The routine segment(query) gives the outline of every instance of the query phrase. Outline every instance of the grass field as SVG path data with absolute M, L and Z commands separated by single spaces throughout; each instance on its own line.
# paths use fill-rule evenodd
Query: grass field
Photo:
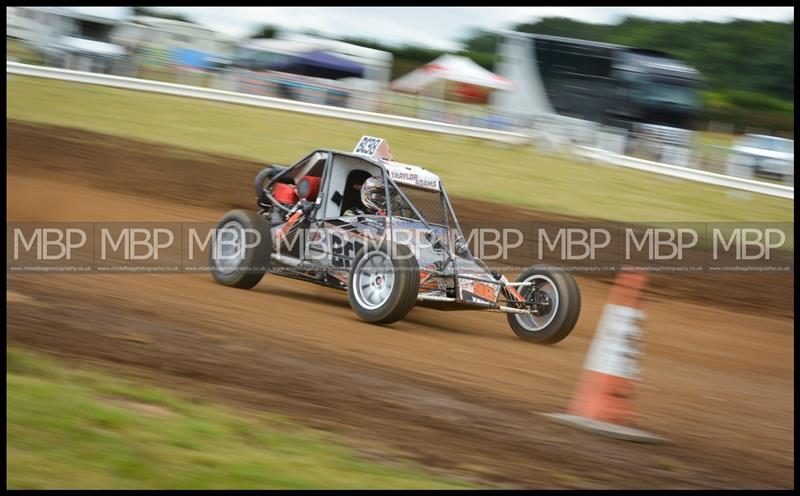
M 47 488 L 164 488 L 206 489 L 283 488 L 465 488 L 467 483 L 437 479 L 411 467 L 381 465 L 360 460 L 324 433 L 301 428 L 281 416 L 237 412 L 228 408 L 178 397 L 168 392 L 113 378 L 101 372 L 67 367 L 53 359 L 11 347 L 7 349 L 7 488 L 22 489 Z
M 701 145 L 717 146 L 722 147 L 731 147 L 735 141 L 735 136 L 729 133 L 709 132 L 702 132 L 698 134 L 697 142 Z
M 36 53 L 28 46 L 19 40 L 7 37 L 7 59 L 16 61 L 17 62 L 32 64 L 39 64 L 43 63 L 42 56 Z
M 536 208 L 553 212 L 630 222 L 741 221 L 793 221 L 793 202 L 757 194 L 744 199 L 721 188 L 620 168 L 577 162 L 570 158 L 544 155 L 528 147 L 509 148 L 482 141 L 281 111 L 26 77 L 8 76 L 7 117 L 13 119 L 76 127 L 98 132 L 184 147 L 194 150 L 241 157 L 271 163 L 291 163 L 315 148 L 335 148 L 349 151 L 363 134 L 381 136 L 389 141 L 399 161 L 421 165 L 440 175 L 450 194 Z

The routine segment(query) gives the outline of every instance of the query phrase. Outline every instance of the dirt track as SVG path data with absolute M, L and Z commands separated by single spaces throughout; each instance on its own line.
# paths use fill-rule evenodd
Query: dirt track
M 143 201 L 159 200 L 167 213 L 173 211 L 173 205 L 192 206 L 194 210 L 184 209 L 181 215 L 164 215 L 165 220 L 192 220 L 216 222 L 221 212 L 234 208 L 254 208 L 253 181 L 256 173 L 268 163 L 256 163 L 228 157 L 203 155 L 191 151 L 54 126 L 37 126 L 10 120 L 7 134 L 9 163 L 9 173 L 89 186 L 100 190 L 135 195 Z M 794 283 L 792 274 L 760 273 L 685 273 L 677 276 L 655 273 L 647 290 L 652 296 L 709 304 L 741 312 L 793 318 Z M 500 218 L 504 221 L 533 223 L 560 222 L 595 223 L 602 220 L 559 215 L 527 208 L 515 208 L 469 199 L 453 198 L 454 207 L 462 223 L 474 222 L 482 226 L 490 226 Z M 48 192 L 42 197 L 40 210 L 62 208 L 61 203 Z M 95 211 L 90 203 L 78 201 L 85 206 L 78 220 L 94 220 Z M 587 277 L 610 284 L 613 273 L 585 273 Z M 152 220 L 139 215 L 138 210 L 130 210 L 123 217 L 110 220 Z M 784 260 L 781 264 L 792 265 L 793 254 L 789 253 L 790 260 Z
M 341 292 L 269 275 L 250 292 L 218 286 L 206 275 L 15 275 L 8 277 L 8 342 L 108 366 L 198 395 L 288 414 L 303 422 L 344 433 L 360 450 L 378 457 L 414 459 L 438 471 L 507 487 L 789 488 L 793 486 L 793 285 L 783 277 L 783 294 L 766 299 L 759 312 L 732 312 L 720 284 L 702 287 L 713 307 L 650 294 L 645 298 L 647 342 L 644 380 L 638 391 L 643 427 L 670 438 L 671 445 L 642 446 L 597 438 L 547 422 L 535 413 L 565 410 L 609 288 L 603 281 L 579 278 L 585 305 L 578 326 L 569 338 L 553 348 L 529 345 L 516 340 L 501 315 L 469 312 L 451 314 L 415 308 L 406 320 L 388 327 L 370 326 L 356 319 Z M 250 204 L 250 183 L 258 164 L 212 158 L 85 133 L 11 123 L 8 136 L 9 221 L 215 221 L 226 209 Z M 461 216 L 469 216 L 461 204 L 455 207 Z

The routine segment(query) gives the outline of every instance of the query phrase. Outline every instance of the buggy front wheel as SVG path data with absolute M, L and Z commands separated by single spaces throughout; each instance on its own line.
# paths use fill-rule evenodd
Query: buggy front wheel
M 539 266 L 533 266 L 522 272 L 517 278 L 516 282 L 527 282 L 532 284 L 518 288 L 520 295 L 525 298 L 526 304 L 530 311 L 523 314 L 518 313 L 508 314 L 508 321 L 514 333 L 523 340 L 543 344 L 553 344 L 566 338 L 574 328 L 580 314 L 581 302 L 580 291 L 572 275 L 560 269 L 549 269 Z

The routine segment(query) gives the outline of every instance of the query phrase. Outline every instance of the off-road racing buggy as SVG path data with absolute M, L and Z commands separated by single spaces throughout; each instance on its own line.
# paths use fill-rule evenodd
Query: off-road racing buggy
M 580 291 L 571 274 L 553 267 L 533 266 L 525 269 L 513 283 L 472 255 L 439 176 L 419 167 L 396 162 L 386 141 L 364 135 L 352 153 L 318 149 L 290 167 L 271 166 L 258 173 L 255 183 L 260 213 L 237 209 L 226 214 L 215 229 L 209 264 L 215 281 L 236 288 L 253 288 L 267 272 L 347 290 L 350 306 L 360 318 L 373 323 L 390 323 L 402 319 L 415 304 L 443 310 L 469 309 L 505 312 L 512 330 L 522 339 L 540 343 L 557 343 L 571 332 L 580 314 Z M 383 184 L 384 211 L 365 212 L 360 189 L 370 177 L 373 184 Z

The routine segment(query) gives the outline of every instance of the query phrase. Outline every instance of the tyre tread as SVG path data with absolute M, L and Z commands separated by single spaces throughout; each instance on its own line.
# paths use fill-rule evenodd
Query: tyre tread
M 406 245 L 393 245 L 398 253 L 402 252 L 403 258 L 399 259 L 392 258 L 393 263 L 398 270 L 397 274 L 408 274 L 404 276 L 395 278 L 401 286 L 398 296 L 393 306 L 382 314 L 380 309 L 369 311 L 360 308 L 352 292 L 353 272 L 351 271 L 348 281 L 348 299 L 353 310 L 362 319 L 372 323 L 387 324 L 395 322 L 403 318 L 413 307 L 416 303 L 419 287 L 419 268 L 415 257 L 405 257 L 412 253 Z M 358 261 L 365 254 L 368 247 L 364 247 L 354 258 L 352 267 L 355 267 Z M 383 245 L 381 250 L 392 250 L 390 245 Z M 385 251 L 391 255 L 391 251 Z
M 573 276 L 567 272 L 560 269 L 550 269 L 540 265 L 535 265 L 526 269 L 515 279 L 518 283 L 537 273 L 550 276 L 558 286 L 560 301 L 566 305 L 564 316 L 558 323 L 554 321 L 550 325 L 558 324 L 558 328 L 554 331 L 545 329 L 534 332 L 528 331 L 519 325 L 514 314 L 508 314 L 507 319 L 514 333 L 522 340 L 542 344 L 554 344 L 564 339 L 572 332 L 580 316 L 581 304 L 581 297 L 579 288 Z
M 228 212 L 217 225 L 218 229 L 231 220 L 237 220 L 247 227 L 251 227 L 258 230 L 266 244 L 266 249 L 260 247 L 246 256 L 245 261 L 251 266 L 260 266 L 269 267 L 271 252 L 271 234 L 268 222 L 259 214 L 255 212 L 241 209 L 237 209 Z M 237 273 L 235 277 L 228 279 L 223 277 L 212 269 L 212 274 L 215 280 L 220 284 L 241 289 L 249 289 L 257 285 L 264 276 L 265 271 L 255 270 Z M 214 263 L 209 253 L 209 260 L 212 267 Z

